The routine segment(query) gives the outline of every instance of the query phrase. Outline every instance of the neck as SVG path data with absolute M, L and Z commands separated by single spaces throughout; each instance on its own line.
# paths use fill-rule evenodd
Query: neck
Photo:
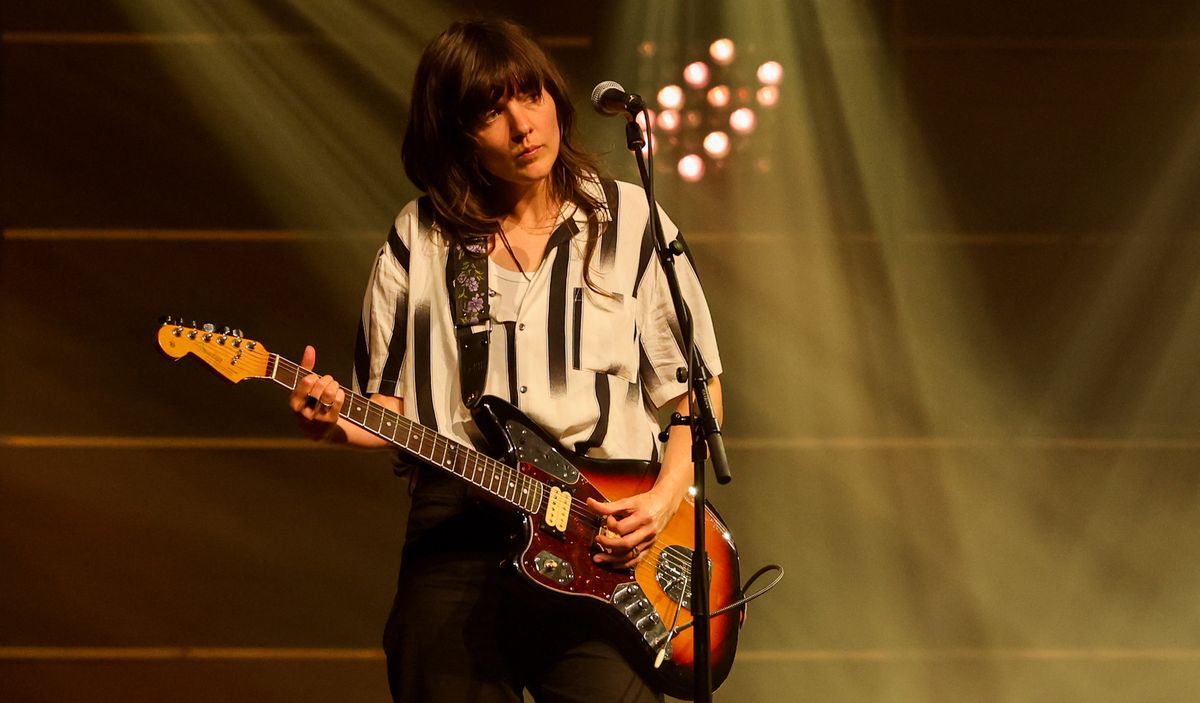
M 504 209 L 506 213 L 501 219 L 507 229 L 518 227 L 530 230 L 544 228 L 556 220 L 560 209 L 560 204 L 556 202 L 551 193 L 547 179 L 543 179 L 535 184 L 506 193 Z

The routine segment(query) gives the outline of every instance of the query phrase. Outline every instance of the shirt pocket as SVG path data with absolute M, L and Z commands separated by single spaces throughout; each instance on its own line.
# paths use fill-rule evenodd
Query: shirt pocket
M 572 364 L 574 369 L 615 376 L 629 383 L 636 383 L 639 364 L 637 333 L 633 305 L 624 297 L 611 298 L 581 286 L 573 289 L 573 317 Z

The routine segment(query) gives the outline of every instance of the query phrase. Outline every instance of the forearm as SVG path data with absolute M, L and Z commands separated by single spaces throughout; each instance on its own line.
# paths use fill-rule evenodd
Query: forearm
M 694 469 L 692 459 L 692 431 L 689 425 L 671 425 L 658 477 L 652 491 L 670 500 L 673 507 L 678 505 L 688 489 L 694 482 Z M 713 378 L 708 383 L 709 392 L 718 421 L 723 420 L 723 405 L 720 378 Z M 685 393 L 676 400 L 675 411 L 686 417 L 688 413 L 688 397 Z

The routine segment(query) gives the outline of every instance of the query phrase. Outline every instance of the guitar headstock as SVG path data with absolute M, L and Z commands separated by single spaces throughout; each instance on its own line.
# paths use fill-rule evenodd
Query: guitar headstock
M 231 330 L 227 327 L 217 330 L 211 323 L 198 327 L 193 323 L 189 326 L 166 317 L 159 329 L 157 337 L 160 349 L 169 356 L 177 360 L 191 353 L 196 356 L 231 381 L 236 382 L 249 378 L 264 378 L 268 376 L 269 352 L 256 341 L 244 338 L 240 330 Z

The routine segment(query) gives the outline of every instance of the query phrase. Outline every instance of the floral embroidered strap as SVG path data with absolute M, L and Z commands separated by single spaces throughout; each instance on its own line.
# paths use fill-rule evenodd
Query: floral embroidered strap
M 487 242 L 477 241 L 461 246 L 452 246 L 447 274 L 448 274 L 459 352 L 460 382 L 463 400 L 467 407 L 473 407 L 481 397 L 485 386 L 488 363 L 488 348 L 490 340 L 490 326 L 482 330 L 473 332 L 472 327 L 487 323 L 490 315 L 488 288 L 488 271 Z

